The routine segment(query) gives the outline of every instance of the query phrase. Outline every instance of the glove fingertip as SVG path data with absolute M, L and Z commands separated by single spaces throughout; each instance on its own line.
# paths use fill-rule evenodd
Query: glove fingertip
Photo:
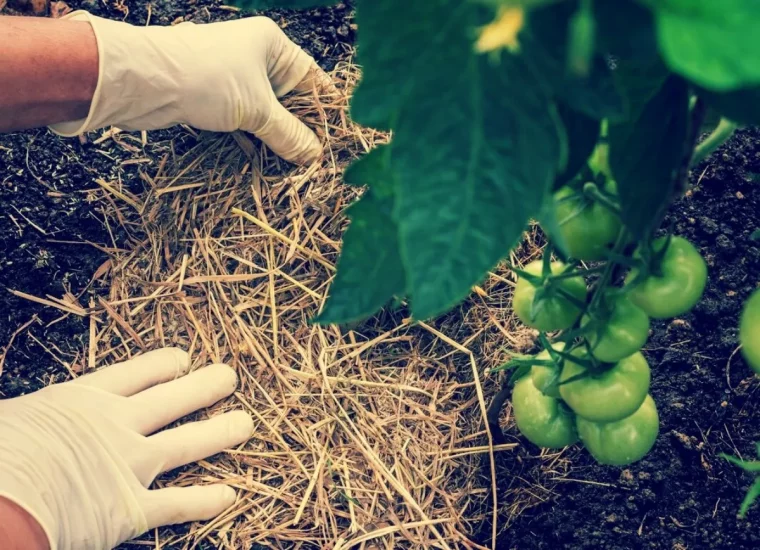
M 227 508 L 234 504 L 237 498 L 237 493 L 232 487 L 225 485 L 218 485 L 219 493 L 218 501 L 220 506 L 222 510 Z

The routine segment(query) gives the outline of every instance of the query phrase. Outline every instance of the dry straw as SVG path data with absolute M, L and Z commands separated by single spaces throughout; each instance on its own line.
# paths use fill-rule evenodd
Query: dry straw
M 317 130 L 326 145 L 322 160 L 306 168 L 291 168 L 243 134 L 190 137 L 192 147 L 180 156 L 171 142 L 154 161 L 155 170 L 142 172 L 148 190 L 138 196 L 119 181 L 98 180 L 93 195 L 101 204 L 108 226 L 122 231 L 128 244 L 109 248 L 109 260 L 95 276 L 110 282 L 110 294 L 85 308 L 70 294 L 61 299 L 29 297 L 73 315 L 90 316 L 90 346 L 68 368 L 76 376 L 156 347 L 172 345 L 190 349 L 196 368 L 212 362 L 227 362 L 239 372 L 240 386 L 234 396 L 197 416 L 201 417 L 244 408 L 255 418 L 255 432 L 248 443 L 161 479 L 161 487 L 224 482 L 240 491 L 237 503 L 214 521 L 150 533 L 143 543 L 153 548 L 329 548 L 334 549 L 477 548 L 470 535 L 499 511 L 502 529 L 524 508 L 548 498 L 549 491 L 538 482 L 534 467 L 516 459 L 514 442 L 494 447 L 483 418 L 486 406 L 502 380 L 485 376 L 486 371 L 505 360 L 508 351 L 530 349 L 533 335 L 516 327 L 508 304 L 513 284 L 507 269 L 499 269 L 454 313 L 426 324 L 412 325 L 390 312 L 351 330 L 311 325 L 308 321 L 324 304 L 345 227 L 344 209 L 360 192 L 342 184 L 341 174 L 350 161 L 388 139 L 387 135 L 352 125 L 347 116 L 348 97 L 359 75 L 356 66 L 343 63 L 333 73 L 339 89 L 317 99 L 315 91 L 290 98 L 287 107 Z M 549 477 L 564 477 L 568 462 L 559 454 L 542 463 Z M 504 455 L 525 472 L 502 471 L 498 480 L 491 466 Z M 530 234 L 518 255 L 527 262 L 538 248 Z M 104 138 L 132 147 L 111 131 Z M 505 427 L 512 423 L 507 409 L 502 421 Z

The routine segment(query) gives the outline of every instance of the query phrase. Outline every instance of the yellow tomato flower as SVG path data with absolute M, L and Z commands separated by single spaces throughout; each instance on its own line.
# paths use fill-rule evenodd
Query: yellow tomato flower
M 485 26 L 480 29 L 480 35 L 475 45 L 475 50 L 481 53 L 495 51 L 503 48 L 515 52 L 519 47 L 517 36 L 524 25 L 525 15 L 523 8 L 519 7 L 503 7 L 499 11 L 495 20 L 491 23 Z

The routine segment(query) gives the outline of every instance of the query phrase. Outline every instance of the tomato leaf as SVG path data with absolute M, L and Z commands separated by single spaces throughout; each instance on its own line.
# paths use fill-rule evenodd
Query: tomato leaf
M 756 0 L 647 0 L 647 4 L 654 10 L 659 48 L 666 62 L 671 69 L 703 87 L 713 90 L 723 91 L 760 84 L 760 10 Z
M 361 2 L 357 6 L 355 19 L 358 27 L 357 38 L 357 62 L 364 67 L 362 78 L 354 92 L 350 108 L 352 119 L 361 124 L 383 130 L 390 130 L 393 120 L 397 118 L 404 101 L 416 86 L 415 81 L 420 74 L 425 74 L 425 67 L 420 55 L 408 55 L 424 40 L 432 41 L 427 46 L 434 51 L 446 37 L 436 34 L 425 20 L 417 19 L 426 11 L 424 6 L 412 5 L 402 18 L 396 10 L 400 8 L 398 0 L 386 2 Z M 393 35 L 393 40 L 388 40 L 389 35 Z
M 645 239 L 658 223 L 673 194 L 675 176 L 683 159 L 688 123 L 688 89 L 686 83 L 678 77 L 660 73 L 659 68 L 620 66 L 620 78 L 629 85 L 622 87 L 628 91 L 629 118 L 624 122 L 609 124 L 610 166 L 617 183 L 621 207 L 621 218 L 636 239 Z
M 658 56 L 654 19 L 652 13 L 638 2 L 630 0 L 618 0 L 612 1 L 606 0 L 593 2 L 593 8 L 597 23 L 597 50 L 602 53 L 609 54 L 621 59 L 652 59 Z
M 756 125 L 760 124 L 760 86 L 742 89 L 726 92 L 714 92 L 703 89 L 699 90 L 699 95 L 704 98 L 708 105 L 712 107 L 721 115 L 730 120 L 742 124 Z
M 382 194 L 392 194 L 394 190 L 393 185 L 388 183 L 393 181 L 393 175 L 389 173 L 390 167 L 390 162 L 391 146 L 387 144 L 383 144 L 353 162 L 345 171 L 343 177 L 344 183 L 354 186 L 362 187 L 373 182 L 379 182 L 375 187 L 376 192 Z
M 739 517 L 744 518 L 749 509 L 760 496 L 760 478 L 756 478 L 752 485 L 750 487 L 745 496 L 741 505 L 739 513 Z
M 600 133 L 600 125 L 599 121 L 572 109 L 561 102 L 558 106 L 558 113 L 566 133 L 568 145 L 568 153 L 566 167 L 555 179 L 554 190 L 558 189 L 576 177 L 587 162 L 594 150 Z
M 297 9 L 327 6 L 337 3 L 339 0 L 230 0 L 228 3 L 244 10 L 257 10 L 274 8 Z
M 748 472 L 756 473 L 760 471 L 760 461 L 755 461 L 743 460 L 733 456 L 725 454 L 720 454 L 719 456 L 724 459 L 739 467 Z
M 355 164 L 354 174 L 361 173 L 363 181 L 365 169 L 373 168 L 373 173 L 366 172 L 366 176 L 373 179 L 369 182 L 370 188 L 359 201 L 349 208 L 348 213 L 351 222 L 343 238 L 343 245 L 337 273 L 330 289 L 329 298 L 323 310 L 315 321 L 322 324 L 342 324 L 364 319 L 382 307 L 395 295 L 404 293 L 406 284 L 403 267 L 399 251 L 398 228 L 392 216 L 395 198 L 394 193 L 394 175 L 390 168 L 390 146 L 384 146 L 372 151 Z
M 530 217 L 538 211 L 553 182 L 564 151 L 564 136 L 551 98 L 541 93 L 539 83 L 520 57 L 505 53 L 499 58 L 473 55 L 474 36 L 493 11 L 458 0 L 435 0 L 411 3 L 400 0 L 363 2 L 358 5 L 360 63 L 365 67 L 363 80 L 355 92 L 351 113 L 363 124 L 386 124 L 393 128 L 393 171 L 397 181 L 393 216 L 398 224 L 399 245 L 414 317 L 422 319 L 442 313 L 464 297 L 518 240 Z
M 534 69 L 546 82 L 555 95 L 574 109 L 590 117 L 598 119 L 621 116 L 623 109 L 623 101 L 617 89 L 607 60 L 599 54 L 594 54 L 590 60 L 589 74 L 585 76 L 574 74 L 568 66 L 569 24 L 577 12 L 580 2 L 575 1 L 557 3 L 531 11 L 528 25 L 519 36 L 522 52 Z

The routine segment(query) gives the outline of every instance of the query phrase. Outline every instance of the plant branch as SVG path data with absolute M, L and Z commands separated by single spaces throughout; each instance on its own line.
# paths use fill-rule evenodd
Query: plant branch
M 691 160 L 691 166 L 694 166 L 706 159 L 732 136 L 737 127 L 737 124 L 725 118 L 721 118 L 715 130 L 701 143 L 695 149 L 694 154 Z
M 599 188 L 594 182 L 586 182 L 583 187 L 583 192 L 585 196 L 600 204 L 614 213 L 620 215 L 621 210 L 619 204 L 604 193 Z
M 591 301 L 586 311 L 588 313 L 593 311 L 596 307 L 601 299 L 601 297 L 610 280 L 614 268 L 616 264 L 614 262 L 608 261 L 605 266 L 604 272 L 598 281 Z M 626 241 L 626 232 L 625 228 L 621 228 L 613 248 L 613 253 L 618 254 L 625 245 Z
M 690 168 L 693 164 L 693 154 L 707 110 L 707 106 L 702 98 L 698 96 L 694 96 L 690 101 L 690 118 L 687 136 L 683 145 L 684 149 L 682 155 L 681 162 L 675 175 L 675 179 L 673 183 L 673 194 L 670 201 L 660 206 L 660 211 L 655 219 L 659 220 L 654 227 L 659 227 L 664 217 L 667 208 L 675 197 L 681 197 L 686 191 Z

